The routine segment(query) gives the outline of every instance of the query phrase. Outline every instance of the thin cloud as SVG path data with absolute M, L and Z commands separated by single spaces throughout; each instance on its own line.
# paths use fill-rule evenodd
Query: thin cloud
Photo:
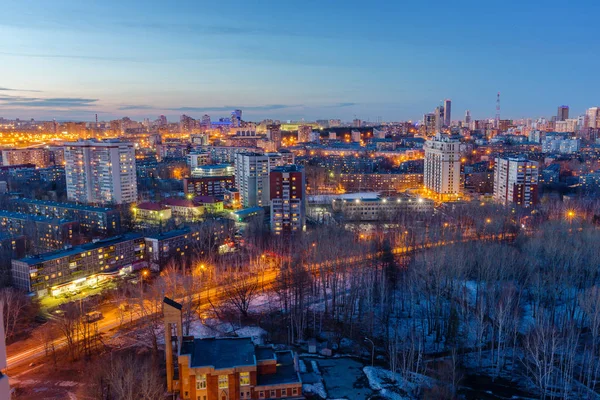
M 156 107 L 148 105 L 123 105 L 118 108 L 118 109 L 123 111 L 134 110 L 153 110 L 157 109 Z
M 25 89 L 19 89 L 3 87 L 0 87 L 0 91 L 4 91 L 19 92 L 42 92 L 41 90 Z
M 0 95 L 0 106 L 9 107 L 30 107 L 35 108 L 39 107 L 56 108 L 79 108 L 93 105 L 98 102 L 98 99 L 75 97 L 66 97 L 44 98 L 32 97 L 16 96 Z
M 358 103 L 350 102 L 343 102 L 330 106 L 333 107 L 349 107 L 358 105 Z
M 63 54 L 55 54 L 33 53 L 0 52 L 0 55 L 16 57 L 39 58 L 45 58 L 68 59 L 76 59 L 98 61 L 114 61 L 137 62 L 144 62 L 149 61 L 142 58 L 121 57 L 107 56 L 91 56 L 85 55 Z
M 119 107 L 118 109 L 122 111 L 135 110 L 148 110 L 171 111 L 194 113 L 205 112 L 224 112 L 231 111 L 235 109 L 241 109 L 245 111 L 270 111 L 298 107 L 302 107 L 302 105 L 294 105 L 276 104 L 253 106 L 218 106 L 220 107 L 208 106 L 204 107 L 198 106 L 176 107 L 159 107 L 147 105 L 126 104 Z

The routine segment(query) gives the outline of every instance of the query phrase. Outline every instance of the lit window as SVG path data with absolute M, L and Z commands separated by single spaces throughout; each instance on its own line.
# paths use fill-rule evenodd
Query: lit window
M 250 385 L 250 373 L 248 372 L 240 372 L 240 384 L 241 386 Z
M 218 380 L 218 388 L 221 389 L 227 389 L 228 387 L 228 376 L 226 375 L 219 375 Z
M 207 388 L 207 384 L 206 375 L 202 374 L 204 375 L 196 375 L 196 389 L 205 389 Z

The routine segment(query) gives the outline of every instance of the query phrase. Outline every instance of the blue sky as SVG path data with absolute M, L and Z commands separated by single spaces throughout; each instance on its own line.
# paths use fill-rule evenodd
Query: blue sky
M 183 112 L 196 118 L 207 112 L 214 118 L 227 115 L 229 109 L 242 107 L 245 119 L 256 120 L 269 117 L 278 119 L 361 118 L 367 120 L 417 120 L 447 97 L 453 100 L 453 119 L 459 118 L 469 108 L 474 118 L 494 117 L 496 92 L 501 91 L 503 118 L 553 116 L 558 105 L 568 104 L 573 116 L 600 103 L 599 53 L 597 44 L 600 28 L 596 20 L 600 7 L 598 1 L 513 1 L 492 2 L 472 1 L 359 1 L 351 0 L 261 1 L 126 1 L 23 0 L 5 2 L 0 23 L 0 117 L 45 118 L 92 120 L 97 112 L 101 121 L 126 115 L 136 119 L 164 114 L 174 119 Z

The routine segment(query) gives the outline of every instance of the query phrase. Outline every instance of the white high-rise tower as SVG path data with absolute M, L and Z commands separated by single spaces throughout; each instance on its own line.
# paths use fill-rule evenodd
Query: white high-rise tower
M 69 200 L 84 203 L 113 204 L 120 204 L 137 202 L 136 166 L 134 144 L 114 140 L 102 141 L 88 140 L 69 143 L 65 145 L 64 149 L 66 182 L 67 186 L 67 196 Z

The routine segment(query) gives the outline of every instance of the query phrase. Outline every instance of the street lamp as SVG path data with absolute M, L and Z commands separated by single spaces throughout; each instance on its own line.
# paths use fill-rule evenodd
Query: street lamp
M 369 341 L 370 342 L 372 346 L 372 350 L 371 365 L 373 368 L 374 364 L 374 342 L 370 339 L 367 337 L 365 337 L 365 341 Z

